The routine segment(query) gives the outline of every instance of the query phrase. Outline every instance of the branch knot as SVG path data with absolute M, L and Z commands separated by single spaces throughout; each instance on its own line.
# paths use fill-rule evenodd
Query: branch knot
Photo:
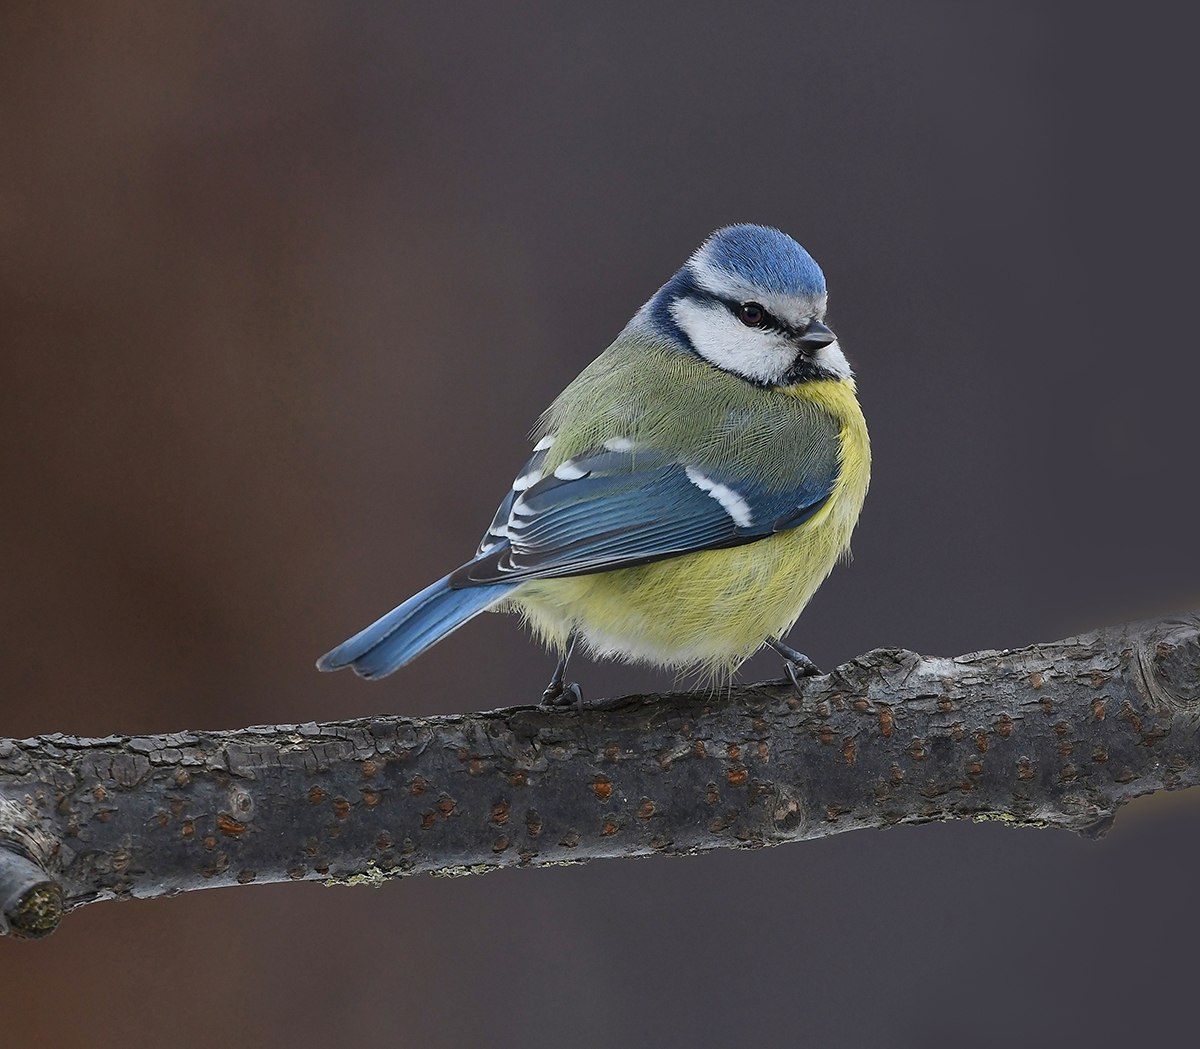
M 1137 648 L 1139 686 L 1148 705 L 1155 711 L 1200 716 L 1200 616 L 1189 614 L 1164 620 Z

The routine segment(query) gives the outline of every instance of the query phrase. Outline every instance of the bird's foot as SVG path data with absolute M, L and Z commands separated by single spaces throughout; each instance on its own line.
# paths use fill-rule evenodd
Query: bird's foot
M 767 645 L 783 658 L 786 677 L 783 682 L 789 681 L 799 695 L 803 696 L 803 690 L 800 683 L 801 678 L 821 675 L 822 672 L 807 655 L 775 639 L 768 639 Z
M 565 682 L 565 675 L 568 662 L 577 644 L 578 634 L 573 629 L 568 636 L 565 648 L 548 685 L 543 694 L 540 706 L 547 709 L 568 709 L 581 710 L 583 706 L 582 690 L 576 682 Z
M 791 659 L 785 659 L 784 668 L 786 675 L 785 680 L 791 683 L 799 695 L 803 695 L 803 690 L 800 683 L 800 678 L 818 676 L 822 673 L 808 657 L 803 657 L 803 662 Z
M 583 706 L 583 697 L 582 690 L 579 684 L 575 682 L 565 683 L 561 681 L 552 681 L 543 694 L 540 706 L 549 709 L 569 709 L 580 710 Z

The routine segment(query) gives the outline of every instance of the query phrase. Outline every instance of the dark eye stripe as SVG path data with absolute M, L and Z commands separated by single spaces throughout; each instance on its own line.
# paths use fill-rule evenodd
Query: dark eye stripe
M 742 323 L 757 330 L 765 330 L 776 331 L 791 334 L 798 334 L 798 331 L 776 317 L 756 302 L 745 302 L 721 299 L 721 300 Z M 761 320 L 753 325 L 746 321 L 742 314 L 743 309 L 750 306 L 757 307 L 761 314 Z

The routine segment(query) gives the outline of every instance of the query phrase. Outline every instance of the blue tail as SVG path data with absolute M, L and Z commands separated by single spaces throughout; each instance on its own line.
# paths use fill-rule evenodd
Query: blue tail
M 505 598 L 518 584 L 503 584 L 454 589 L 449 588 L 448 576 L 431 585 L 319 659 L 316 665 L 320 671 L 330 671 L 349 666 L 361 677 L 371 679 L 384 677 L 410 662 L 430 647 L 474 617 Z

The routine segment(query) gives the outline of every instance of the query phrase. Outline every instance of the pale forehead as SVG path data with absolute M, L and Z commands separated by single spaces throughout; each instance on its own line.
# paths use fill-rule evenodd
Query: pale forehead
M 720 299 L 742 302 L 753 301 L 762 305 L 771 313 L 790 324 L 800 325 L 815 314 L 824 314 L 826 298 L 823 286 L 819 291 L 797 294 L 781 293 L 714 266 L 701 255 L 702 249 L 687 262 L 687 267 L 699 288 Z

